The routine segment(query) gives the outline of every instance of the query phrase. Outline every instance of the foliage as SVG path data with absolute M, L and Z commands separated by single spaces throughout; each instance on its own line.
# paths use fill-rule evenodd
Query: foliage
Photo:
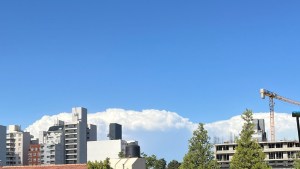
M 294 162 L 294 168 L 296 169 L 300 169 L 300 160 L 299 159 L 295 159 Z
M 204 129 L 204 125 L 201 123 L 199 123 L 197 130 L 194 131 L 192 137 L 189 141 L 189 148 L 188 152 L 184 157 L 183 162 L 180 166 L 179 168 L 182 169 L 216 169 L 220 168 L 217 162 L 214 158 L 212 150 L 212 145 L 209 141 L 210 139 L 208 135 L 207 130 Z
M 166 167 L 166 161 L 163 159 L 165 158 L 157 159 L 156 155 L 154 155 L 148 156 L 147 154 L 143 153 L 141 153 L 141 155 L 144 159 L 145 157 L 146 163 L 146 169 L 165 169 Z
M 241 116 L 244 121 L 245 121 L 242 130 L 240 134 L 240 138 L 237 141 L 237 146 L 236 151 L 232 159 L 230 164 L 230 168 L 235 169 L 266 169 L 270 168 L 266 163 L 264 160 L 265 159 L 265 155 L 262 150 L 262 149 L 256 140 L 252 139 L 252 135 L 254 134 L 254 125 L 252 121 L 253 121 L 253 114 L 251 110 L 246 109 L 246 110 Z
M 296 157 L 294 160 L 294 168 L 296 169 L 300 169 L 300 161 L 299 156 L 300 158 L 300 153 L 298 153 L 297 152 Z
M 156 160 L 154 165 L 154 169 L 166 169 L 166 162 L 164 158 L 161 159 L 157 160 Z
M 123 151 L 121 151 L 120 153 L 119 151 L 118 157 L 121 158 L 125 158 L 125 155 Z
M 87 164 L 88 165 L 88 169 L 112 169 L 110 166 L 109 158 L 107 158 L 107 159 L 102 162 L 103 161 L 98 162 L 98 161 L 93 162 L 89 161 Z
M 179 166 L 182 164 L 180 163 L 176 160 L 173 160 L 169 162 L 167 166 L 167 169 L 179 169 Z

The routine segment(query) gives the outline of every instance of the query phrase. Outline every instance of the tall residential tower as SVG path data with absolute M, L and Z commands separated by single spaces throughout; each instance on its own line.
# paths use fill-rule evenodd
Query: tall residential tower
M 65 163 L 67 164 L 86 163 L 87 161 L 87 141 L 96 141 L 97 136 L 96 132 L 97 132 L 96 126 L 94 125 L 88 125 L 87 122 L 87 109 L 82 107 L 74 107 L 76 108 L 72 108 L 72 121 L 67 123 L 66 122 L 64 126 L 65 140 Z
M 30 137 L 30 133 L 21 131 L 21 127 L 17 125 L 9 125 L 8 128 L 6 138 L 6 165 L 14 165 L 12 166 L 19 165 L 28 165 L 28 152 L 31 138 Z

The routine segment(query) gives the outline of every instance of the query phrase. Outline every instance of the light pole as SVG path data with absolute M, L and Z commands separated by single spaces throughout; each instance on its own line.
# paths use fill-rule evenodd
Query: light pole
M 300 142 L 300 132 L 299 123 L 300 111 L 293 111 L 292 113 L 292 117 L 296 117 L 297 126 L 298 136 L 298 142 Z

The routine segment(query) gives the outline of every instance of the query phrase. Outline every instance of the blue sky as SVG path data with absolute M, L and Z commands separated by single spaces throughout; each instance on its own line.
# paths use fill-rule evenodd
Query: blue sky
M 119 108 L 133 110 L 153 109 L 173 111 L 195 122 L 207 123 L 226 119 L 239 114 L 247 108 L 251 109 L 255 112 L 268 112 L 268 101 L 260 99 L 259 88 L 265 88 L 296 100 L 300 100 L 299 60 L 300 48 L 300 14 L 298 1 L 161 1 L 69 1 L 33 1 L 0 1 L 0 92 L 1 114 L 0 125 L 21 124 L 24 128 L 46 114 L 50 115 L 68 111 L 75 106 L 85 106 L 91 112 L 103 111 L 108 108 Z M 300 108 L 298 107 L 277 101 L 275 111 L 289 113 Z

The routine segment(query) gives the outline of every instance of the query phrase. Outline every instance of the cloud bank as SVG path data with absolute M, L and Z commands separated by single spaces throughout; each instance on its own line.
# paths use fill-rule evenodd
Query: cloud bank
M 152 109 L 139 111 L 119 109 L 108 109 L 102 112 L 92 113 L 88 113 L 88 123 L 95 124 L 97 125 L 98 133 L 98 140 L 104 140 L 108 139 L 107 136 L 109 123 L 118 123 L 123 125 L 123 139 L 128 140 L 137 140 L 141 146 L 142 152 L 146 152 L 148 154 L 155 154 L 160 158 L 164 158 L 168 161 L 174 159 L 181 161 L 188 148 L 188 140 L 192 135 L 192 131 L 197 128 L 197 124 L 188 119 L 181 116 L 177 113 L 163 110 L 158 110 Z M 229 141 L 234 136 L 238 136 L 242 128 L 243 122 L 239 114 L 229 119 L 205 124 L 205 128 L 207 129 L 212 142 L 214 138 L 218 137 L 220 141 Z M 295 119 L 291 117 L 291 114 L 281 113 L 275 113 L 275 122 L 276 140 L 293 140 L 297 139 L 297 132 Z M 39 131 L 46 131 L 57 119 L 65 121 L 70 121 L 71 117 L 71 113 L 60 113 L 60 114 L 49 116 L 44 116 L 25 129 L 25 130 L 30 132 L 37 139 Z M 269 113 L 254 113 L 254 118 L 265 119 L 265 122 L 267 134 L 269 137 Z
M 233 138 L 230 137 L 238 136 L 240 132 L 242 129 L 243 121 L 240 116 L 241 115 L 237 115 L 227 120 L 218 121 L 211 123 L 206 124 L 205 127 L 208 131 L 209 134 L 212 139 L 216 137 L 220 138 L 221 141 L 228 141 Z M 294 140 L 298 138 L 297 133 L 296 122 L 295 118 L 292 117 L 291 114 L 283 113 L 275 113 L 275 134 L 276 140 Z M 264 119 L 265 123 L 265 128 L 267 133 L 267 137 L 270 138 L 270 114 L 268 113 L 254 113 L 253 116 L 254 119 Z

